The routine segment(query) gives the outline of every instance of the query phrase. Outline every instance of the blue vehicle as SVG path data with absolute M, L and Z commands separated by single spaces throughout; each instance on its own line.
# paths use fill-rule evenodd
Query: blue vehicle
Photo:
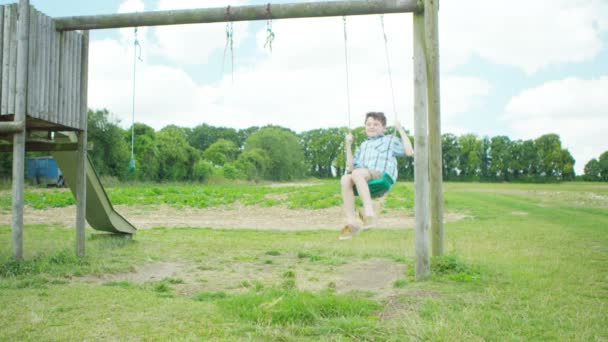
M 28 158 L 26 160 L 26 178 L 33 184 L 38 185 L 64 187 L 65 183 L 62 173 L 54 159 L 49 156 L 42 157 Z

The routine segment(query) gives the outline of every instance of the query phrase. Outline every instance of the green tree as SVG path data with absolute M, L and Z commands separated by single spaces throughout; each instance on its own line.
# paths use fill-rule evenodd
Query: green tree
M 490 140 L 487 136 L 482 138 L 479 142 L 479 147 L 478 152 L 480 164 L 479 173 L 481 178 L 485 180 L 493 179 L 494 178 L 491 172 L 491 166 L 492 162 L 490 154 L 491 144 Z
M 540 175 L 540 171 L 541 165 L 540 156 L 537 150 L 536 143 L 534 140 L 526 140 L 522 142 L 521 151 L 521 159 L 522 171 L 523 175 L 530 177 L 534 177 Z
M 344 153 L 343 147 L 344 143 L 344 136 L 337 127 L 328 129 L 318 129 L 304 132 L 300 134 L 300 140 L 303 147 L 307 165 L 309 166 L 311 175 L 321 177 L 332 177 L 332 168 L 337 157 L 340 153 Z
M 215 142 L 219 139 L 231 140 L 236 146 L 242 146 L 243 141 L 235 129 L 223 127 L 215 127 L 204 123 L 186 131 L 187 135 L 187 140 L 190 145 L 202 151 L 204 151 Z
M 599 161 L 597 159 L 593 158 L 585 165 L 584 170 L 584 174 L 583 179 L 587 181 L 600 181 L 601 179 L 601 169 Z
M 540 175 L 549 178 L 559 178 L 561 175 L 560 163 L 562 155 L 562 149 L 559 135 L 551 133 L 543 135 L 535 140 L 535 143 L 539 157 L 540 164 L 539 167 L 539 171 Z
M 490 171 L 492 178 L 501 181 L 506 181 L 510 180 L 512 169 L 512 144 L 510 139 L 506 136 L 496 136 L 491 139 L 490 155 L 491 161 Z
M 600 174 L 600 179 L 605 182 L 608 181 L 608 151 L 604 151 L 600 156 L 598 162 L 599 162 Z
M 236 164 L 241 173 L 249 180 L 256 180 L 263 179 L 267 172 L 271 166 L 271 158 L 266 150 L 259 148 L 250 148 L 244 150 L 238 157 Z
M 160 158 L 159 173 L 159 180 L 164 181 L 179 181 L 192 179 L 192 168 L 199 157 L 194 148 L 188 144 L 185 129 L 172 125 L 163 128 L 157 134 L 157 144 Z
M 567 149 L 562 149 L 561 152 L 559 166 L 559 175 L 562 180 L 575 180 L 575 172 L 574 168 L 575 160 Z
M 461 148 L 461 152 L 459 158 L 458 157 L 459 162 L 460 178 L 467 180 L 479 179 L 481 167 L 480 153 L 482 146 L 476 135 L 472 134 L 466 134 L 459 137 L 458 141 Z
M 110 114 L 107 109 L 93 111 L 89 109 L 88 114 L 88 140 L 93 149 L 89 151 L 89 155 L 97 171 L 101 175 L 107 175 L 125 179 L 128 174 L 128 165 L 130 157 L 130 147 L 124 139 L 125 131 L 118 126 L 119 121 L 110 119 Z
M 454 180 L 458 177 L 459 161 L 459 157 L 461 153 L 461 147 L 458 142 L 458 137 L 451 133 L 447 133 L 442 135 L 442 158 L 443 180 Z
M 225 164 L 236 160 L 239 152 L 237 145 L 232 141 L 221 138 L 210 145 L 203 153 L 203 157 L 216 165 L 221 166 Z
M 263 128 L 249 136 L 245 144 L 245 150 L 258 148 L 266 151 L 270 159 L 270 167 L 264 175 L 266 179 L 281 181 L 301 178 L 306 174 L 304 153 L 296 134 L 291 131 L 284 128 L 273 126 L 269 126 Z
M 215 168 L 212 163 L 208 161 L 203 159 L 199 159 L 199 160 L 195 162 L 193 169 L 193 179 L 199 181 L 204 181 L 210 178 L 215 172 Z
M 134 128 L 134 142 L 135 168 L 135 175 L 136 179 L 146 181 L 157 181 L 159 178 L 159 168 L 160 164 L 158 147 L 156 141 L 156 131 L 151 127 L 142 123 L 135 123 Z M 130 147 L 132 135 L 132 131 L 130 127 L 125 133 L 127 143 Z

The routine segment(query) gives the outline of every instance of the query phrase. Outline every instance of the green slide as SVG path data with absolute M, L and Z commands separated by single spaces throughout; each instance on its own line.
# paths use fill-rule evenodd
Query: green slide
M 90 160 L 87 155 L 86 172 L 86 220 L 93 229 L 115 233 L 128 234 L 135 234 L 136 228 L 123 217 L 114 210 L 110 201 Z M 76 151 L 55 151 L 50 153 L 56 161 L 64 177 L 73 194 L 75 194 L 77 155 Z

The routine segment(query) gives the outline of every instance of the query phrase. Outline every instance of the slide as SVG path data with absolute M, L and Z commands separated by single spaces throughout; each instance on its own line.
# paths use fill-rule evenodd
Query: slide
M 87 156 L 86 171 L 86 220 L 93 229 L 114 233 L 129 234 L 135 234 L 136 228 L 123 217 L 114 210 L 110 201 L 91 162 Z M 73 194 L 75 194 L 75 189 L 77 155 L 76 151 L 55 151 L 50 153 L 56 161 L 64 177 Z

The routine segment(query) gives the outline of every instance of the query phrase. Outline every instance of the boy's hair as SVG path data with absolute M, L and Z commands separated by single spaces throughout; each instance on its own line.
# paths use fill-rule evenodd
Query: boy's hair
M 376 120 L 380 121 L 383 126 L 386 127 L 386 118 L 383 112 L 369 112 L 366 114 L 365 121 L 363 122 L 367 122 L 368 118 L 373 118 Z

